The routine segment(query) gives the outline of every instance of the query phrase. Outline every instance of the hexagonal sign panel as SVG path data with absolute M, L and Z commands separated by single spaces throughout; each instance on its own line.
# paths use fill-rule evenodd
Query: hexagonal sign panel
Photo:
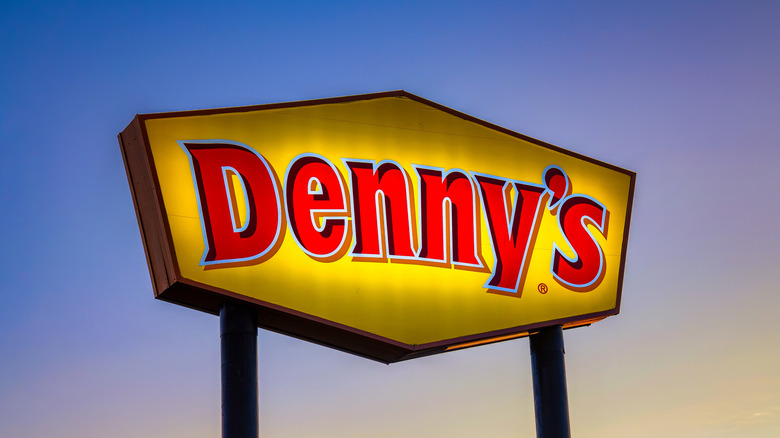
M 239 301 L 257 310 L 258 326 L 380 361 L 391 362 L 523 336 L 545 325 L 585 325 L 619 312 L 635 174 L 491 124 L 402 91 L 328 99 L 234 108 L 138 115 L 119 136 L 156 298 L 217 314 L 224 300 Z

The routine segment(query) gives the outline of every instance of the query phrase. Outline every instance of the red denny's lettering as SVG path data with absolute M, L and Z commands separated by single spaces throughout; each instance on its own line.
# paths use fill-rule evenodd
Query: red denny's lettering
M 552 164 L 542 171 L 540 184 L 521 181 L 459 169 L 446 169 L 412 164 L 418 193 L 415 198 L 412 176 L 397 161 L 342 158 L 347 177 L 327 158 L 313 153 L 301 154 L 291 160 L 281 182 L 275 170 L 261 154 L 246 145 L 226 140 L 179 141 L 189 158 L 196 191 L 205 248 L 200 264 L 214 268 L 239 263 L 261 263 L 272 257 L 280 246 L 286 224 L 294 241 L 303 252 L 316 261 L 328 263 L 349 255 L 354 260 L 402 260 L 408 263 L 487 271 L 480 249 L 480 215 L 485 220 L 494 260 L 484 287 L 492 291 L 520 295 L 543 214 L 555 215 L 564 242 L 552 242 L 550 273 L 558 283 L 571 290 L 587 291 L 597 287 L 605 275 L 605 255 L 589 225 L 607 236 L 608 212 L 605 206 L 590 196 L 571 193 L 571 181 L 563 168 Z M 561 248 L 569 248 L 570 257 Z

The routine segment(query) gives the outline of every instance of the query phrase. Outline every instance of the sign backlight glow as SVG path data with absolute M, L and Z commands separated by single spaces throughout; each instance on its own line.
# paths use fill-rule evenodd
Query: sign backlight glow
M 402 91 L 313 101 L 139 116 L 119 135 L 157 298 L 216 313 L 223 299 L 239 300 L 257 307 L 260 326 L 382 361 L 391 362 L 458 348 L 522 336 L 539 327 L 556 324 L 575 327 L 618 313 L 619 309 L 635 174 L 490 124 L 410 94 Z

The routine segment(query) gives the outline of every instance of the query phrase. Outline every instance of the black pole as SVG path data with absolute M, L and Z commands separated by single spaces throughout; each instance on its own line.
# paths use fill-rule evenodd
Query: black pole
M 537 438 L 570 438 L 570 431 L 565 370 L 562 326 L 545 327 L 538 332 L 530 335 L 530 345 L 537 433 Z
M 257 352 L 257 313 L 249 307 L 225 301 L 220 310 L 221 366 L 222 392 L 222 438 L 258 438 L 259 432 Z

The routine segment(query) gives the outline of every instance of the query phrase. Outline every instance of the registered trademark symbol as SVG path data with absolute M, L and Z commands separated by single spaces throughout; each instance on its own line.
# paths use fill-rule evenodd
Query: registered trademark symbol
M 538 291 L 542 294 L 546 294 L 548 291 L 548 286 L 544 283 L 540 283 L 538 286 Z

